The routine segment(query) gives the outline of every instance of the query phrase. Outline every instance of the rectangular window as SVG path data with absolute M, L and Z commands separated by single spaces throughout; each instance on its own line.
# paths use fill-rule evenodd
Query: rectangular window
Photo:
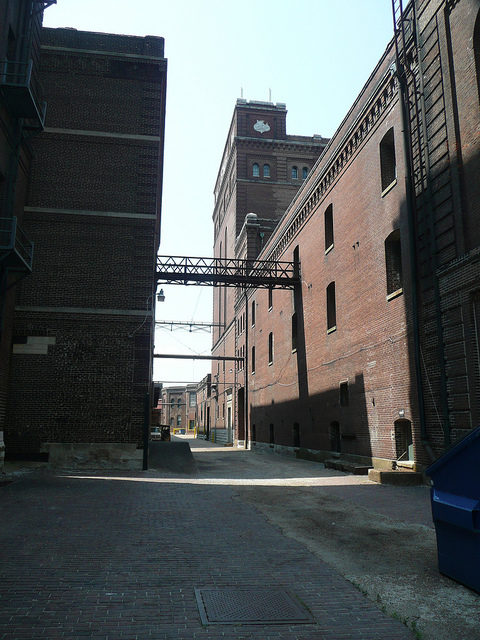
M 255 346 L 252 346 L 251 355 L 251 369 L 253 375 L 255 372 Z
M 336 301 L 335 286 L 335 282 L 333 282 L 328 285 L 326 292 L 327 312 L 327 333 L 333 332 L 336 328 Z
M 196 405 L 196 393 L 192 392 L 190 392 L 189 395 L 189 406 L 191 407 L 195 407 Z
M 268 308 L 270 311 L 273 307 L 273 289 L 270 287 L 268 290 Z
M 251 308 L 251 322 L 252 328 L 255 324 L 255 313 L 256 309 L 255 305 L 255 301 L 252 301 Z
M 177 426 L 181 426 L 181 415 L 177 415 L 176 421 L 177 425 Z
M 195 421 L 193 420 L 189 420 L 189 428 L 190 430 L 194 430 L 195 426 Z

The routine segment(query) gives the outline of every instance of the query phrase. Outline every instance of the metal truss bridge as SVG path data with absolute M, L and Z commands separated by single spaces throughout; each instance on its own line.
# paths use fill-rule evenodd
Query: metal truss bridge
M 300 281 L 299 263 L 290 262 L 280 262 L 273 260 L 251 260 L 224 258 L 191 257 L 171 256 L 157 256 L 157 263 L 156 275 L 158 284 L 173 284 L 236 287 L 253 286 L 257 288 L 270 288 L 293 289 Z

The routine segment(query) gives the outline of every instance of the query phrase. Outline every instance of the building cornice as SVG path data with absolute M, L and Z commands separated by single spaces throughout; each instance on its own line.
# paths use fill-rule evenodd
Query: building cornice
M 271 246 L 267 245 L 263 258 L 278 260 L 283 252 L 311 216 L 319 203 L 334 184 L 337 178 L 343 171 L 352 158 L 358 151 L 373 129 L 393 104 L 397 96 L 397 81 L 393 69 L 389 68 L 384 74 L 373 90 L 360 112 L 342 137 L 337 141 L 335 137 L 330 141 L 318 162 L 325 162 L 324 166 L 316 177 L 311 181 L 307 181 L 304 192 L 298 200 L 294 200 L 278 223 L 277 229 L 283 226 L 283 232 L 276 237 L 274 232 Z

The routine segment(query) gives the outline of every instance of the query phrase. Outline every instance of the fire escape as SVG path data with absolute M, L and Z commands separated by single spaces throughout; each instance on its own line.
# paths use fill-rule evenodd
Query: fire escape
M 11 160 L 5 187 L 5 192 L 0 221 L 0 301 L 3 305 L 4 294 L 22 278 L 32 272 L 33 244 L 22 230 L 14 213 L 14 205 L 18 166 L 22 145 L 26 137 L 43 130 L 45 121 L 46 103 L 43 98 L 40 86 L 33 72 L 34 67 L 32 42 L 38 40 L 41 23 L 40 13 L 46 8 L 56 3 L 56 0 L 32 0 L 25 13 L 24 30 L 21 40 L 24 44 L 18 47 L 15 39 L 9 37 L 4 58 L 0 60 L 0 101 L 10 119 L 9 136 L 12 141 Z

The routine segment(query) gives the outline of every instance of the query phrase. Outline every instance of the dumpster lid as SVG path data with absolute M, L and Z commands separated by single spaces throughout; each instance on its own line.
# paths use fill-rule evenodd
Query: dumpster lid
M 427 475 L 431 475 L 440 469 L 453 458 L 468 446 L 470 446 L 475 440 L 480 438 L 480 426 L 479 426 L 449 449 L 424 471 Z

